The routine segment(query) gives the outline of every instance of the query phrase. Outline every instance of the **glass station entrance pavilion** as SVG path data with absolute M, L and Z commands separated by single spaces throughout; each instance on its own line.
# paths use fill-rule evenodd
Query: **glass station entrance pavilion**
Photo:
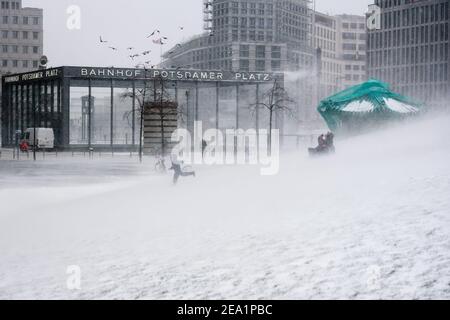
M 55 144 L 59 149 L 100 148 L 119 150 L 134 150 L 139 143 L 140 113 L 136 93 L 153 79 L 161 79 L 165 81 L 168 93 L 183 111 L 184 117 L 179 122 L 179 127 L 193 129 L 195 121 L 202 121 L 204 130 L 212 128 L 223 129 L 259 129 L 268 128 L 268 113 L 250 108 L 256 104 L 273 85 L 275 78 L 280 84 L 284 82 L 283 74 L 250 73 L 220 71 L 137 69 L 85 67 L 61 67 L 20 74 L 9 75 L 2 78 L 2 146 L 14 145 L 16 132 L 35 127 L 53 128 L 55 135 Z M 282 129 L 282 121 L 277 120 L 276 128 Z

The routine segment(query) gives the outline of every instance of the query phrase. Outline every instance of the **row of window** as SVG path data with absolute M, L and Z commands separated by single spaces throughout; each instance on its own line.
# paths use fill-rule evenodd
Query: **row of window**
M 345 70 L 348 71 L 352 70 L 354 71 L 358 71 L 362 70 L 363 71 L 365 70 L 365 66 L 363 65 L 345 65 Z
M 273 59 L 281 59 L 281 47 L 277 46 L 271 46 L 269 52 L 267 52 L 266 48 L 267 47 L 263 45 L 259 45 L 255 47 L 255 54 L 256 58 L 266 58 L 267 54 L 265 54 L 270 52 L 270 57 Z M 248 45 L 240 45 L 240 54 L 239 52 L 240 57 L 247 57 L 247 59 L 250 55 L 250 46 Z
M 39 66 L 39 61 L 37 60 L 31 60 L 33 61 L 25 60 L 11 60 L 3 59 L 1 64 L 2 68 L 11 68 L 9 67 L 16 68 L 28 68 L 31 66 L 34 68 L 38 68 Z
M 16 1 L 1 1 L 1 9 L 6 9 L 19 10 L 20 8 L 20 3 Z
M 19 39 L 29 40 L 27 39 L 39 40 L 39 32 L 35 31 L 31 32 L 32 31 L 16 31 L 2 30 L 1 33 L 1 38 L 4 39 Z M 30 36 L 31 33 L 31 38 Z
M 342 49 L 345 50 L 350 50 L 357 51 L 355 50 L 361 51 L 365 51 L 366 49 L 366 45 L 364 44 L 360 44 L 358 45 L 354 43 L 343 43 L 342 45 Z
M 13 53 L 18 54 L 19 52 L 19 46 L 17 45 L 2 45 L 1 48 L 1 52 L 4 53 Z M 26 54 L 32 53 L 34 54 L 38 54 L 39 52 L 39 46 L 25 46 L 27 45 L 23 46 L 22 47 L 21 53 Z M 31 51 L 30 49 L 31 47 Z
M 255 63 L 255 71 L 266 71 L 266 61 L 264 60 L 256 60 Z M 241 59 L 239 62 L 239 69 L 243 71 L 249 71 L 250 67 L 250 61 L 245 59 Z M 272 60 L 270 65 L 272 71 L 280 71 L 281 69 L 281 61 L 279 60 Z
M 429 63 L 449 60 L 449 44 L 440 43 L 440 44 L 409 48 L 409 47 L 381 51 L 371 52 L 368 53 L 368 65 L 371 67 L 375 67 L 410 64 Z
M 418 6 L 409 8 L 401 10 L 385 12 L 382 16 L 382 25 L 383 29 L 404 27 L 408 26 L 412 26 L 421 24 L 438 22 L 448 20 L 449 18 L 449 2 L 434 5 Z
M 2 24 L 7 24 L 11 23 L 15 25 L 18 25 L 20 21 L 20 17 L 18 16 L 8 16 L 4 15 L 6 16 L 2 16 Z M 40 17 L 33 17 L 23 16 L 21 20 L 21 23 L 24 25 L 29 25 L 30 23 L 30 17 L 33 25 L 39 25 L 40 21 Z
M 364 30 L 366 29 L 366 25 L 363 23 L 347 23 L 343 22 L 342 25 L 343 29 L 359 29 Z
M 267 19 L 261 18 L 255 19 L 257 18 L 251 18 L 241 17 L 241 20 L 237 17 L 232 17 L 231 20 L 233 26 L 239 26 L 242 28 L 247 28 L 245 27 L 254 28 L 265 28 L 272 29 L 274 24 L 272 18 Z M 228 19 L 225 19 L 226 22 L 228 22 Z
M 358 40 L 356 39 L 362 40 L 366 40 L 367 38 L 367 37 L 366 33 L 357 33 L 346 32 L 342 33 L 342 38 L 346 40 Z
M 371 74 L 372 74 L 380 78 L 382 77 L 392 83 L 420 83 L 435 82 L 448 81 L 448 63 L 442 63 L 440 64 L 431 64 L 419 65 L 403 68 L 392 68 L 371 70 Z
M 253 30 L 248 31 L 246 30 L 241 30 L 240 34 L 237 30 L 232 30 L 232 41 L 244 41 L 242 42 L 249 41 L 270 42 L 274 41 L 273 40 L 273 32 L 269 32 L 259 31 L 257 32 Z
M 427 25 L 419 27 L 414 27 L 406 29 L 396 30 L 392 30 L 385 32 L 372 33 L 369 35 L 368 48 L 371 49 L 409 45 L 422 44 L 432 42 L 446 41 L 449 40 L 449 23 L 441 23 L 443 24 Z

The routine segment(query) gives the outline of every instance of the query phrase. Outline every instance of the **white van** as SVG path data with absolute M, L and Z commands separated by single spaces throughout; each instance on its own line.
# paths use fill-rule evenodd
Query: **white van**
M 25 132 L 24 138 L 27 142 L 30 147 L 34 147 L 34 132 L 36 132 L 36 143 L 37 149 L 53 149 L 54 147 L 54 132 L 52 128 L 28 128 Z

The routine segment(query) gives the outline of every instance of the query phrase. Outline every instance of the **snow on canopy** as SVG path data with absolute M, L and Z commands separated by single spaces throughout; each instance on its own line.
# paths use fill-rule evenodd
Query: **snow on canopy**
M 373 79 L 359 85 L 351 87 L 321 101 L 318 110 L 327 123 L 331 130 L 336 131 L 344 130 L 349 131 L 361 130 L 365 127 L 372 126 L 377 123 L 383 122 L 392 119 L 401 119 L 407 116 L 417 114 L 421 109 L 419 104 L 408 98 L 393 92 L 389 89 L 389 85 L 380 81 Z

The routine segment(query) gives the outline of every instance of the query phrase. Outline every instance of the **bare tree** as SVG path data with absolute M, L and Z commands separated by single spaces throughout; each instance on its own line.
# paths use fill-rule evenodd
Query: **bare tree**
M 269 152 L 271 152 L 272 140 L 272 131 L 274 122 L 274 118 L 281 113 L 286 113 L 290 116 L 294 116 L 293 110 L 289 105 L 294 102 L 289 96 L 285 88 L 280 84 L 278 79 L 275 79 L 273 85 L 268 91 L 263 94 L 260 101 L 254 104 L 250 105 L 250 108 L 253 113 L 257 112 L 257 110 L 261 109 L 269 112 L 269 131 L 268 142 Z
M 144 119 L 144 115 L 145 105 L 151 100 L 153 88 L 150 79 L 147 79 L 147 70 L 144 66 L 144 79 L 142 79 L 142 86 L 138 86 L 125 92 L 120 96 L 123 98 L 129 98 L 134 99 L 137 103 L 137 108 L 127 113 L 123 116 L 129 119 L 130 115 L 134 117 L 137 114 L 139 117 L 139 159 L 142 163 L 143 153 L 143 135 Z
M 137 108 L 125 114 L 124 117 L 128 118 L 134 114 L 137 114 L 139 118 L 139 156 L 141 163 L 143 155 L 144 120 L 147 116 L 158 120 L 160 124 L 161 142 L 161 152 L 163 156 L 166 152 L 166 148 L 167 144 L 165 138 L 164 130 L 167 119 L 176 117 L 182 119 L 182 110 L 178 107 L 178 103 L 171 98 L 167 86 L 167 81 L 161 77 L 153 78 L 152 79 L 145 77 L 137 87 L 124 93 L 121 97 L 136 99 L 137 104 Z
M 179 119 L 183 120 L 183 111 L 179 106 L 177 101 L 174 101 L 170 95 L 167 86 L 167 82 L 161 77 L 153 79 L 153 100 L 145 104 L 144 111 L 144 116 L 159 122 L 159 129 L 161 137 L 160 146 L 160 152 L 163 157 L 166 153 L 167 145 L 164 129 L 172 122 L 177 124 L 171 124 L 176 127 Z

